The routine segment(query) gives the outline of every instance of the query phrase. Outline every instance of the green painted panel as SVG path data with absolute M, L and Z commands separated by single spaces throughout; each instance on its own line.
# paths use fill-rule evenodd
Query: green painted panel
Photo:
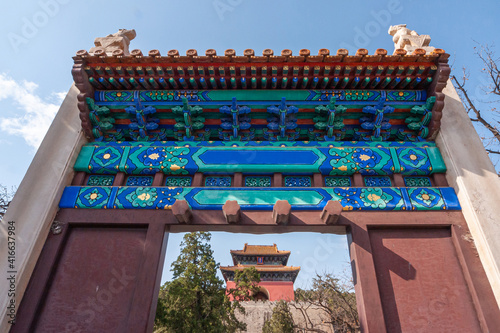
M 393 169 L 394 173 L 399 173 L 401 172 L 401 168 L 396 148 L 389 148 L 393 163 L 394 163 Z
M 95 148 L 94 146 L 83 146 L 79 154 L 74 166 L 74 170 L 77 171 L 89 172 L 90 164 L 91 159 L 94 152 Z
M 429 157 L 433 170 L 434 173 L 445 173 L 447 169 L 441 154 L 439 148 L 435 147 L 430 147 L 428 148 L 427 149 L 427 153 Z
M 238 101 L 258 101 L 262 100 L 269 101 L 279 101 L 275 103 L 279 103 L 284 96 L 288 100 L 304 100 L 310 95 L 309 91 L 305 90 L 254 90 L 250 93 L 245 90 L 211 90 L 207 94 L 212 101 L 231 101 L 233 97 L 236 97 Z
M 126 164 L 128 156 L 130 151 L 130 147 L 124 147 L 124 149 L 122 157 L 120 161 L 119 168 L 119 169 L 121 172 L 125 172 L 127 171 Z
M 241 205 L 266 205 L 274 203 L 279 200 L 287 200 L 292 205 L 318 205 L 324 198 L 320 193 L 309 191 L 304 191 L 296 190 L 292 191 L 288 190 L 275 190 L 271 191 L 255 190 L 236 191 L 232 190 L 202 190 L 193 196 L 193 199 L 197 201 L 200 205 L 223 205 L 228 200 L 236 200 Z

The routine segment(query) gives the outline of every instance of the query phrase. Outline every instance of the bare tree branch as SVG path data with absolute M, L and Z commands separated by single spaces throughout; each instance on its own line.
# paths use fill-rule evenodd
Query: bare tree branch
M 483 70 L 488 76 L 490 79 L 492 84 L 490 88 L 490 92 L 496 95 L 500 95 L 500 72 L 498 68 L 497 63 L 499 59 L 496 59 L 494 53 L 488 45 L 479 45 L 479 49 L 475 52 L 478 56 L 483 62 L 484 66 Z
M 322 310 L 327 317 L 322 324 L 329 324 L 335 332 L 344 333 L 359 332 L 359 322 L 352 282 L 348 283 L 342 279 L 331 274 L 324 274 L 315 276 L 313 283 L 313 289 L 305 291 L 296 292 L 296 299 L 300 302 L 297 306 L 303 306 L 302 304 L 310 304 L 315 311 Z M 308 317 L 307 309 L 303 309 L 302 313 L 304 317 Z M 318 327 L 310 327 L 315 329 Z
M 452 79 L 455 83 L 455 87 L 460 91 L 462 95 L 465 99 L 465 105 L 468 111 L 473 111 L 476 117 L 475 119 L 470 118 L 473 121 L 477 121 L 492 133 L 495 138 L 500 145 L 500 133 L 498 129 L 493 125 L 492 125 L 482 117 L 481 112 L 475 105 L 469 96 L 468 92 L 465 88 L 465 83 L 460 83 L 457 78 L 453 74 Z
M 475 48 L 475 53 L 482 62 L 482 66 L 481 72 L 485 75 L 481 80 L 481 85 L 470 91 L 466 88 L 466 84 L 470 76 L 470 72 L 463 68 L 463 75 L 459 78 L 454 75 L 450 78 L 461 97 L 462 101 L 471 121 L 480 124 L 480 126 L 493 135 L 489 138 L 481 137 L 482 142 L 496 169 L 500 161 L 498 157 L 500 154 L 500 127 L 499 108 L 494 106 L 493 107 L 483 108 L 484 114 L 481 111 L 481 106 L 488 104 L 494 104 L 498 105 L 500 101 L 500 72 L 499 66 L 500 58 L 495 56 L 495 52 L 486 44 L 482 44 L 475 42 L 479 45 Z M 482 90 L 485 95 L 477 96 L 477 89 Z M 480 100 L 479 97 L 486 97 Z
M 3 218 L 12 199 L 16 190 L 13 187 L 10 191 L 6 186 L 0 185 L 0 220 L 1 222 Z

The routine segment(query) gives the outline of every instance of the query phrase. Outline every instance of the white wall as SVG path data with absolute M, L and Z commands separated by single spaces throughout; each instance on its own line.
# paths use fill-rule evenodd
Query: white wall
M 500 180 L 461 102 L 459 97 L 449 79 L 447 85 L 443 92 L 445 96 L 445 103 L 440 131 L 436 140 L 437 145 L 440 149 L 447 167 L 447 181 L 455 190 L 461 205 L 463 214 L 466 220 L 480 257 L 496 298 L 498 305 L 500 302 Z
M 58 204 L 64 187 L 70 183 L 73 176 L 73 165 L 82 145 L 86 142 L 82 133 L 77 102 L 78 89 L 73 85 L 70 89 L 36 154 L 14 197 L 4 218 L 4 222 L 15 221 L 15 268 L 17 272 L 16 279 L 16 309 L 19 305 L 58 209 Z M 9 328 L 6 306 L 10 300 L 8 296 L 9 285 L 3 276 L 0 285 L 0 332 L 7 332 Z M 0 229 L 1 236 L 0 241 L 0 271 L 4 273 L 10 270 L 7 264 L 7 224 L 2 222 Z

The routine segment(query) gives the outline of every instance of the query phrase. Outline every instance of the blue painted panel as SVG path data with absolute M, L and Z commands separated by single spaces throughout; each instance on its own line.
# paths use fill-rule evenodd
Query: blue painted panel
M 199 156 L 200 160 L 207 164 L 215 165 L 226 164 L 247 164 L 270 165 L 281 165 L 285 164 L 290 165 L 310 165 L 316 163 L 319 158 L 313 151 L 309 150 L 258 150 L 259 151 L 246 149 L 236 150 L 211 149 L 201 153 Z
M 419 210 L 461 210 L 454 190 L 450 188 L 396 188 L 392 187 L 354 188 L 350 187 L 316 188 L 247 188 L 202 187 L 200 188 L 162 187 L 83 187 L 70 186 L 66 188 L 60 202 L 60 208 L 127 209 L 170 209 L 176 200 L 186 200 L 192 209 L 205 210 L 220 210 L 227 200 L 237 200 L 244 210 L 271 210 L 277 200 L 287 200 L 291 205 L 293 210 L 322 210 L 329 200 L 339 201 L 342 205 L 344 210 L 369 210 L 392 211 Z
M 283 143 L 280 147 L 242 147 L 238 145 L 234 147 L 192 147 L 186 144 L 186 146 L 96 146 L 89 162 L 82 157 L 74 167 L 76 171 L 100 174 L 115 174 L 120 171 L 130 175 L 149 174 L 160 172 L 171 175 L 191 175 L 197 172 L 230 174 L 234 172 L 257 173 L 269 173 L 280 172 L 290 174 L 308 174 L 320 172 L 325 175 L 351 175 L 357 173 L 364 175 L 390 175 L 396 173 L 401 173 L 405 175 L 429 175 L 436 171 L 431 167 L 426 150 L 431 148 L 412 147 L 408 148 L 366 147 L 290 147 Z
M 400 188 L 402 197 L 403 197 L 404 205 L 404 210 L 410 211 L 413 208 L 411 204 L 411 201 L 406 188 Z
M 75 186 L 69 186 L 64 188 L 64 190 L 61 198 L 59 203 L 59 207 L 64 208 L 76 208 L 78 207 L 75 207 L 76 198 L 77 198 L 80 191 L 81 187 Z M 83 208 L 84 207 L 79 207 L 79 208 Z
M 440 187 L 439 190 L 443 196 L 446 207 L 446 209 L 451 210 L 461 210 L 461 207 L 456 194 L 453 188 L 449 187 Z

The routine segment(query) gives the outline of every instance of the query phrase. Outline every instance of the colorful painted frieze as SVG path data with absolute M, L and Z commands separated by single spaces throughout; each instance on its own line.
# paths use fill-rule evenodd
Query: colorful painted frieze
M 425 187 L 413 188 L 379 187 L 356 188 L 351 187 L 315 188 L 300 187 L 288 188 L 265 188 L 189 187 L 149 187 L 137 186 L 109 187 L 69 186 L 64 191 L 59 208 L 99 209 L 170 209 L 176 200 L 186 200 L 193 210 L 220 210 L 227 200 L 236 200 L 243 209 L 250 210 L 272 210 L 277 200 L 286 200 L 292 205 L 292 210 L 322 210 L 329 200 L 339 201 L 342 205 L 344 210 L 366 210 L 395 211 L 428 210 L 459 210 L 460 206 L 454 190 L 450 188 L 437 188 Z
M 324 175 L 351 175 L 358 173 L 365 175 L 390 175 L 396 173 L 407 175 L 427 175 L 446 172 L 446 168 L 438 148 L 434 147 L 352 147 L 335 147 L 331 148 L 298 146 L 238 146 L 234 147 L 218 146 L 198 147 L 187 144 L 183 146 L 101 146 L 87 145 L 83 147 L 75 164 L 75 170 L 95 174 L 115 174 L 119 172 L 136 175 L 160 172 L 170 175 L 191 175 L 197 172 L 231 174 L 235 172 L 252 173 L 320 173 Z
M 268 147 L 325 147 L 329 148 L 340 147 L 371 147 L 375 148 L 406 147 L 417 147 L 421 148 L 436 147 L 435 143 L 431 141 L 414 142 L 408 141 L 375 142 L 365 141 L 332 141 L 328 142 L 324 141 L 290 141 L 286 142 L 266 141 L 138 141 L 112 141 L 106 142 L 98 141 L 87 144 L 86 146 L 93 146 L 97 147 L 108 146 L 129 146 L 133 147 L 156 146 L 172 146 L 195 147 Z
M 313 101 L 320 102 L 329 101 L 333 96 L 337 101 L 354 102 L 373 102 L 377 101 L 400 102 L 421 102 L 426 100 L 428 93 L 424 90 L 349 90 L 258 90 L 254 91 L 250 94 L 244 90 L 96 90 L 94 96 L 95 101 L 101 103 L 123 103 L 140 101 L 143 102 L 175 102 L 182 103 L 182 99 L 185 98 L 190 102 L 221 102 L 228 103 L 234 98 L 243 101 L 270 101 L 281 100 L 284 96 L 287 100 L 304 101 Z
M 208 140 L 241 141 L 260 140 L 284 142 L 307 139 L 312 140 L 324 140 L 330 142 L 342 140 L 379 141 L 390 141 L 398 138 L 405 141 L 424 141 L 428 135 L 427 127 L 431 118 L 435 97 L 428 97 L 424 90 L 261 90 L 249 92 L 241 90 L 100 90 L 95 92 L 94 98 L 86 98 L 93 136 L 96 141 L 153 141 L 157 140 L 200 141 Z M 285 109 L 287 114 L 279 116 Z

